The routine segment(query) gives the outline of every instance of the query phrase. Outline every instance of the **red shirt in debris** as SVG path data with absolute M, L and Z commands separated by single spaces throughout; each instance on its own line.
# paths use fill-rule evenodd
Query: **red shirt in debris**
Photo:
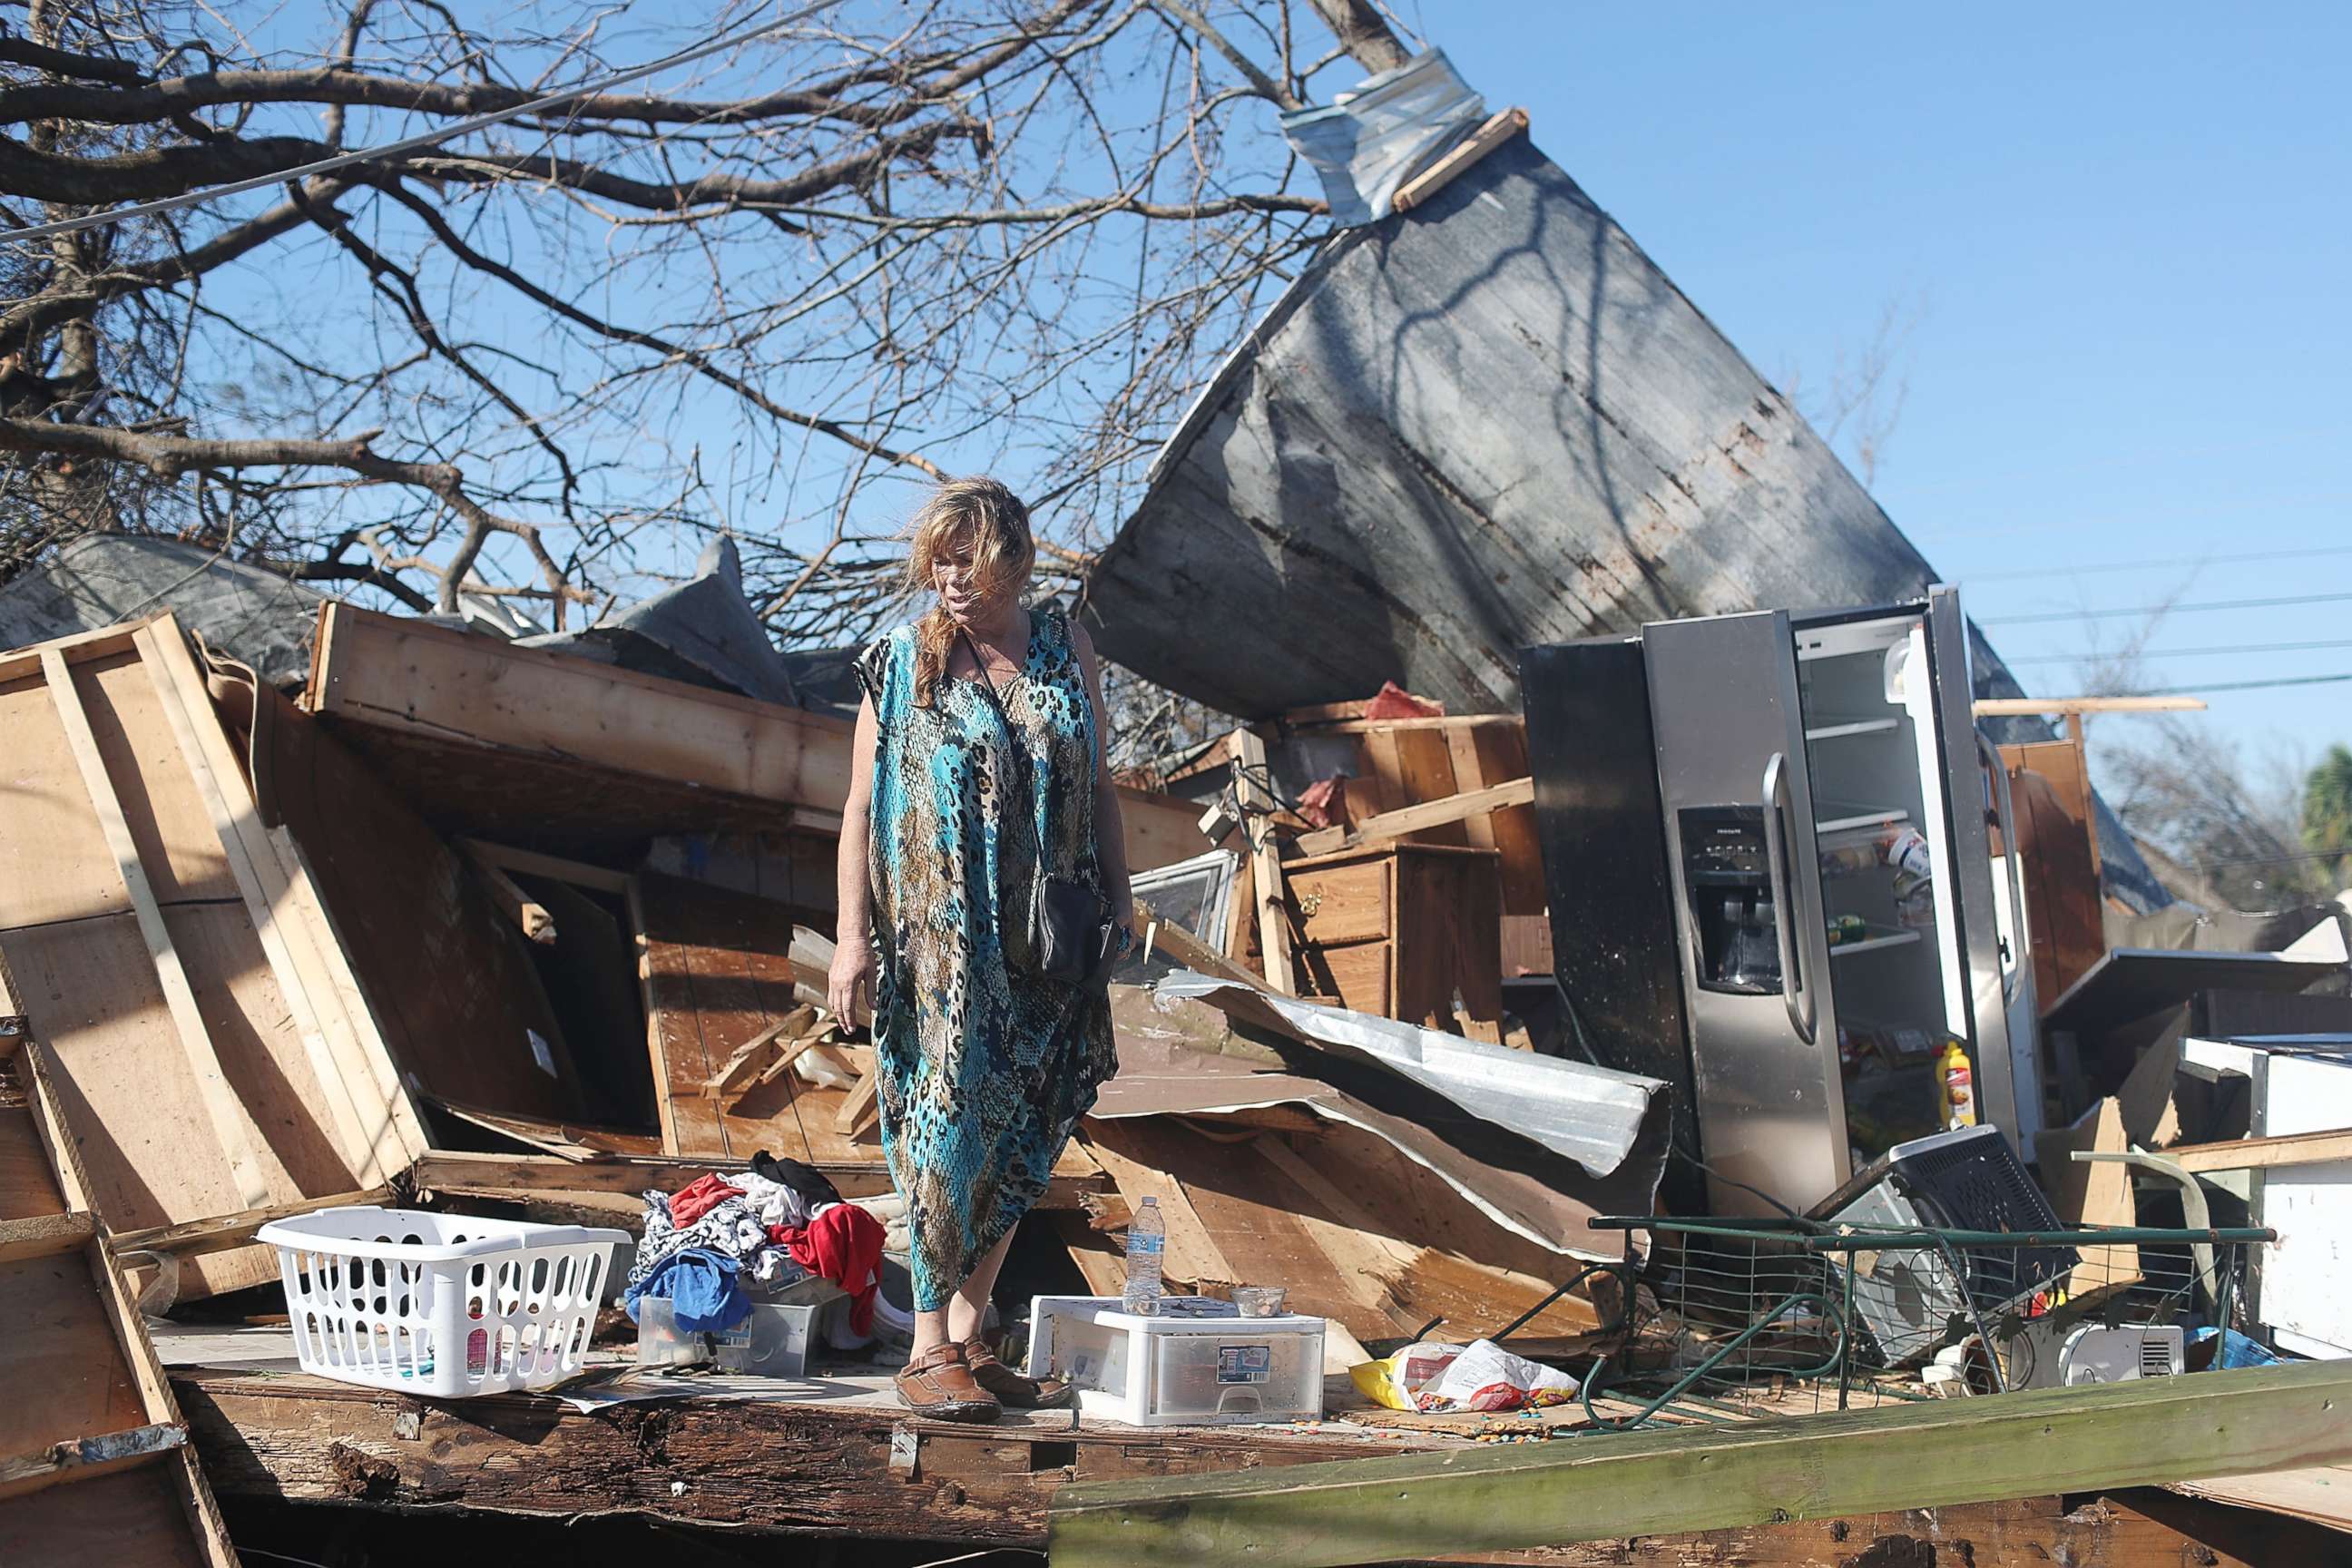
M 850 1327 L 860 1335 L 870 1333 L 885 1237 L 884 1226 L 866 1211 L 855 1204 L 840 1203 L 827 1208 L 804 1227 L 772 1226 L 771 1234 L 801 1266 L 840 1285 L 852 1298 Z
M 669 1200 L 670 1215 L 674 1225 L 682 1228 L 690 1225 L 726 1198 L 741 1195 L 741 1189 L 727 1184 L 715 1173 L 701 1177 L 672 1195 Z

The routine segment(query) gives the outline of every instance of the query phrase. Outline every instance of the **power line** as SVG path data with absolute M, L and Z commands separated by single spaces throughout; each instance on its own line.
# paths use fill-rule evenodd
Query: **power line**
M 514 119 L 551 109 L 746 45 L 782 30 L 829 8 L 834 0 L 819 0 L 772 23 L 699 45 L 656 60 L 509 108 L 467 118 L 437 130 L 371 149 L 332 156 L 289 169 L 148 202 L 1 232 L 0 242 L 23 242 L 194 205 L 253 190 L 299 182 L 317 174 L 415 152 Z
M 2234 552 L 2145 561 L 2106 562 L 2077 566 L 2032 568 L 1988 573 L 1962 574 L 1958 580 L 1962 584 L 2066 575 L 2094 575 L 2133 571 L 2352 555 L 2352 545 L 2252 552 Z
M 2294 652 L 2352 647 L 2352 638 L 2287 643 L 2228 645 L 2201 647 L 2139 650 L 2117 657 L 2156 658 L 2261 653 Z M 2097 660 L 2101 656 L 2095 653 L 2080 654 L 2046 654 L 2007 658 L 2004 661 L 2009 664 L 2053 663 Z
M 2330 675 L 2224 683 L 2204 683 L 2169 688 L 2150 689 L 2130 693 L 2135 696 L 2199 695 L 2211 692 L 2296 687 L 2352 681 L 2352 670 Z
M 1977 619 L 1980 626 L 2049 623 L 2182 613 L 2273 607 L 2352 601 L 2352 593 L 2152 605 L 2135 607 L 2080 610 L 2001 616 Z

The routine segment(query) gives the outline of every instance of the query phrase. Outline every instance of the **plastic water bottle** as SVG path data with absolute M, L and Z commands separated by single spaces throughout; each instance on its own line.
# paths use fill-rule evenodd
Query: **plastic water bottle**
M 1126 1272 L 1123 1306 L 1127 1312 L 1139 1315 L 1155 1315 L 1162 1294 L 1162 1265 L 1165 1243 L 1164 1221 L 1154 1196 L 1144 1196 L 1127 1230 Z

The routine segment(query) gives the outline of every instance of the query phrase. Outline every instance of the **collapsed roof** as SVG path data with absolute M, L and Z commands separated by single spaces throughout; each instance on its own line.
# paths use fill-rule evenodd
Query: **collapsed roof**
M 1154 682 L 1251 719 L 1360 696 L 1388 678 L 1458 712 L 1517 711 L 1520 649 L 1689 616 L 1884 604 L 1921 597 L 1937 575 L 1801 416 L 1571 178 L 1521 136 L 1509 140 L 1414 209 L 1338 234 L 1205 388 L 1158 457 L 1144 500 L 1093 569 L 1086 600 L 1089 624 L 1104 654 Z M 2145 908 L 2169 900 L 2110 822 L 2109 885 Z M 1979 696 L 2023 695 L 1990 647 L 1972 638 Z M 2038 721 L 2005 721 L 2015 739 L 2047 735 Z

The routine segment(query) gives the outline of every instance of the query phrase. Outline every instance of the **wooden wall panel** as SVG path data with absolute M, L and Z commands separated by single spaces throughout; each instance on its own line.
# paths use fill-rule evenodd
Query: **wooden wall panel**
M 0 1029 L 0 1147 L 34 1150 L 38 1160 L 11 1159 L 0 1166 L 0 1209 L 12 1233 L 0 1256 L 0 1563 L 184 1564 L 189 1568 L 234 1568 L 236 1556 L 186 1437 L 185 1426 L 100 1221 L 82 1155 L 66 1135 L 66 1109 L 46 1054 L 31 1039 L 19 1015 Z M 0 1016 L 9 1015 L 23 1000 L 0 970 Z M 45 1242 L 36 1235 L 43 1217 L 70 1222 Z
M 272 690 L 257 696 L 272 711 L 259 730 L 268 746 L 269 813 L 287 828 L 394 1062 L 433 1097 L 554 1121 L 585 1120 L 579 1081 L 519 930 L 508 921 L 465 860 L 344 746 Z M 534 1033 L 546 1043 L 558 1070 L 551 1075 L 537 1063 L 530 1040 Z
M 2080 744 L 2070 739 L 2001 746 L 2002 759 L 2010 773 L 2027 910 L 2029 942 L 2038 997 L 2046 1008 L 2106 953 L 2094 801 Z
M 6 656 L 14 678 L 0 689 L 0 725 L 11 750 L 10 797 L 0 809 L 0 946 L 34 1031 L 52 1044 L 60 1096 L 109 1218 L 125 1229 L 183 1224 L 356 1190 L 377 1174 L 367 1127 L 307 1009 L 299 1015 L 263 933 L 278 917 L 251 871 L 234 813 L 252 808 L 241 777 L 223 779 L 205 746 L 232 756 L 170 619 Z M 276 1271 L 268 1249 L 246 1247 L 190 1260 L 181 1275 L 182 1295 L 201 1295 L 257 1283 Z

